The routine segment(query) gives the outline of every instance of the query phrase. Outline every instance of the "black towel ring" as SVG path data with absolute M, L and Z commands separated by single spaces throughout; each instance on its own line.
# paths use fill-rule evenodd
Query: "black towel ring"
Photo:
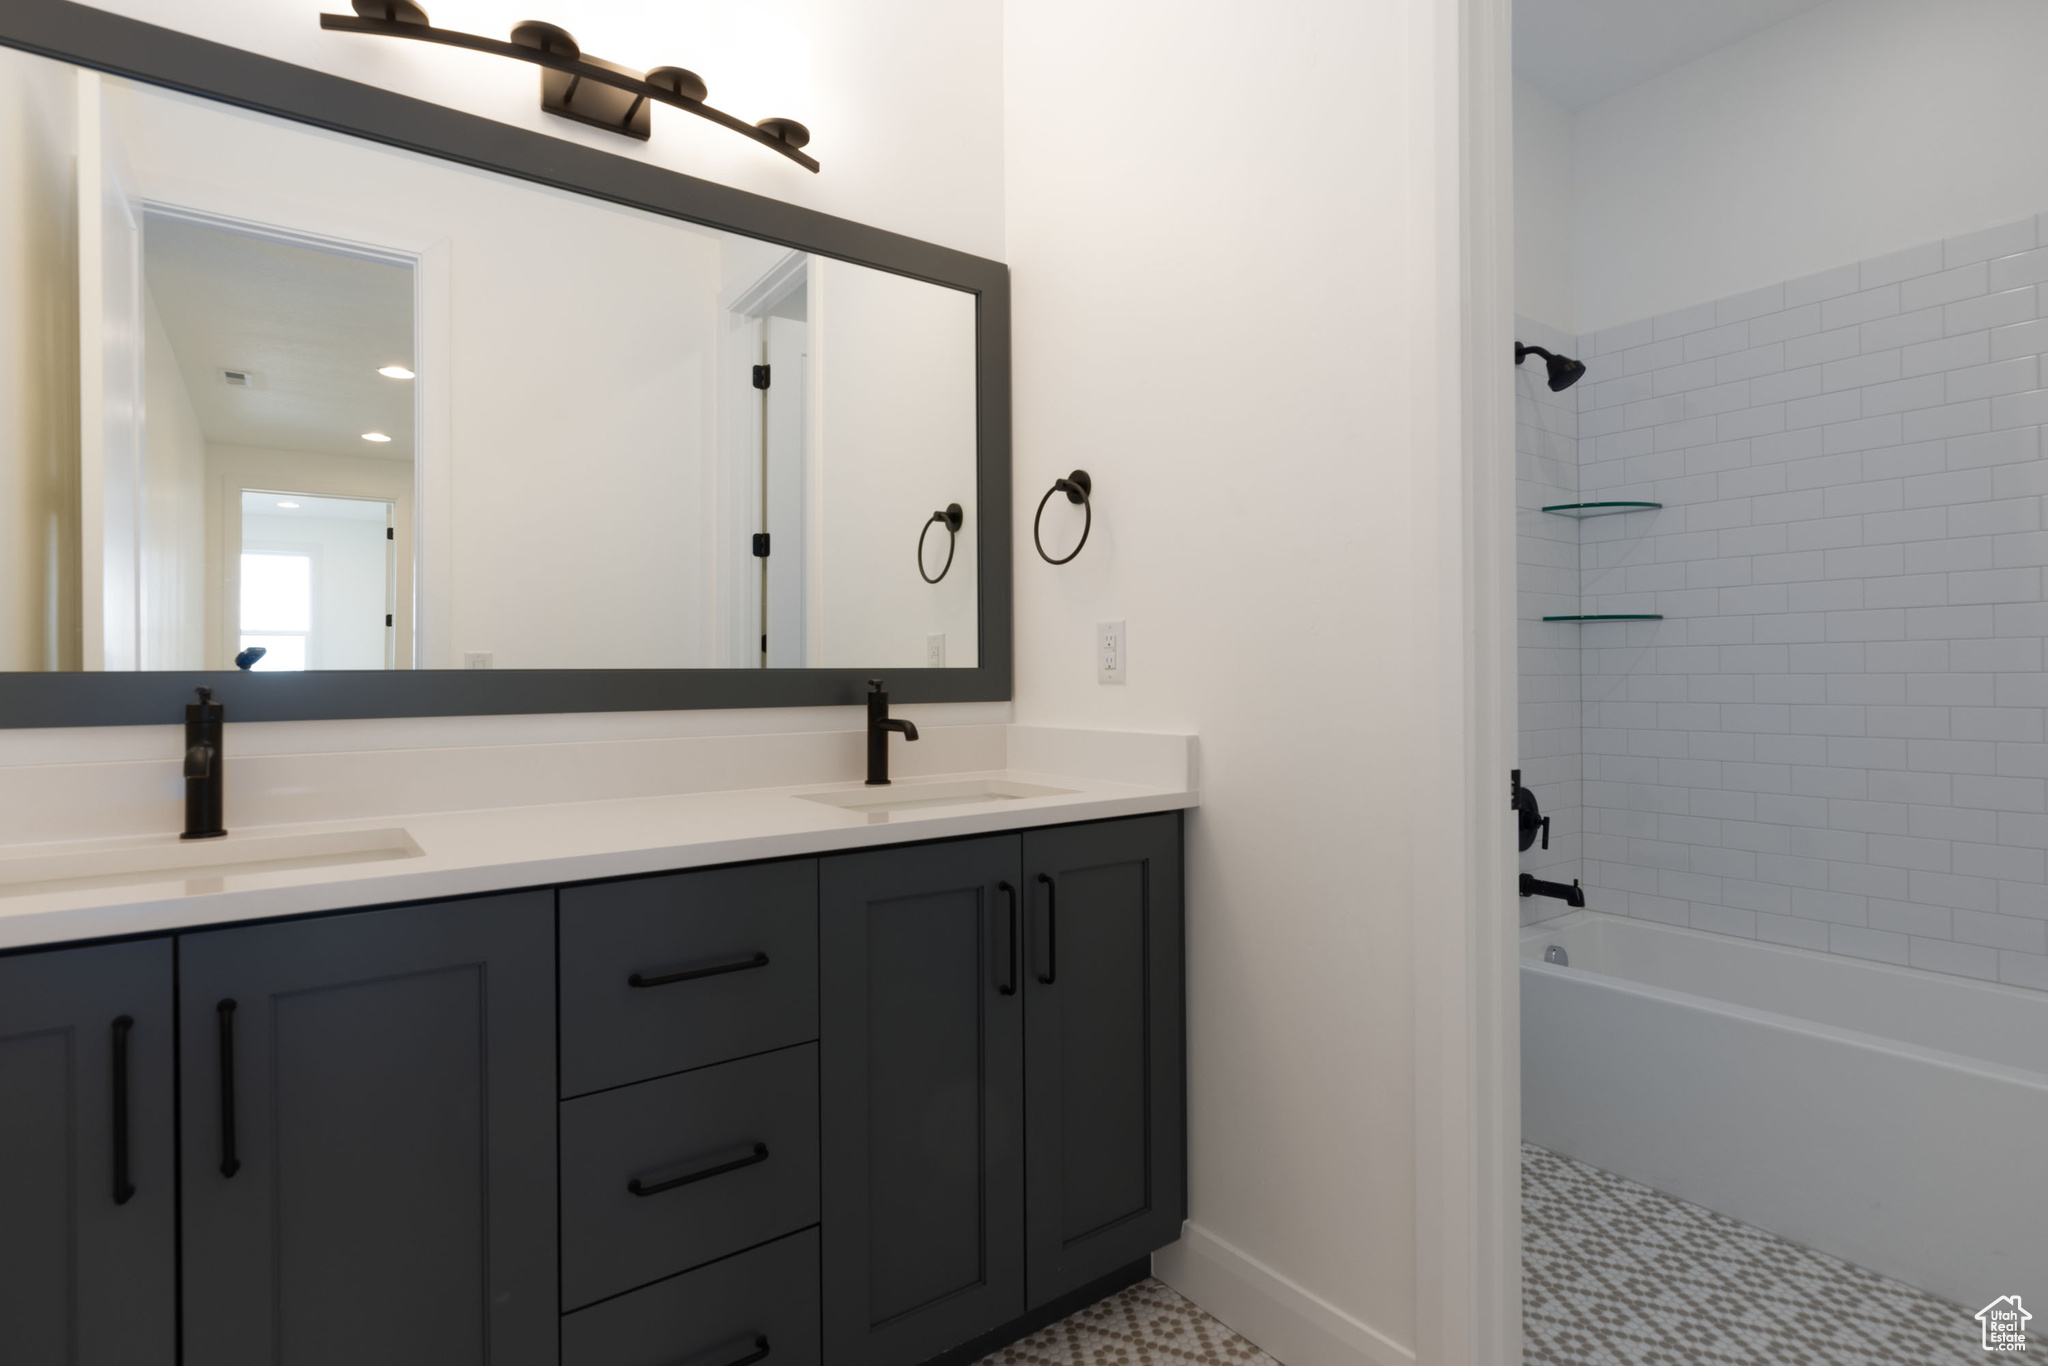
M 1034 544 L 1042 558 L 1052 565 L 1063 565 L 1073 560 L 1085 545 L 1092 526 L 1092 480 L 1086 471 L 1077 469 L 1069 477 L 1057 479 L 1041 500 L 1034 518 Z M 1070 502 L 1084 507 L 1085 516 L 1083 534 L 1074 549 L 1064 557 L 1056 559 L 1046 554 L 1040 536 L 1040 524 L 1046 505 L 1054 493 L 1064 492 Z
M 929 584 L 937 584 L 946 576 L 953 561 L 957 540 L 957 534 L 964 522 L 964 512 L 959 504 L 951 503 L 942 511 L 934 511 L 921 530 L 917 551 L 917 560 L 919 575 Z M 926 536 L 932 524 L 943 524 L 949 532 L 948 552 L 944 566 L 936 577 L 925 574 L 923 551 Z

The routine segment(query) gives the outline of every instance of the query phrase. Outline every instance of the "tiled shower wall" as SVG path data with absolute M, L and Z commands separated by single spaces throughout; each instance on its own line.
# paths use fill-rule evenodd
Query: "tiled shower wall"
M 1665 508 L 1579 523 L 1582 613 L 1663 613 L 1663 622 L 1585 624 L 1578 631 L 1583 727 L 1584 871 L 1594 909 L 2048 990 L 2048 778 L 2044 497 L 2048 491 L 2040 428 L 2048 416 L 2048 217 L 1938 243 L 1580 338 L 1591 371 L 1578 387 L 1578 497 L 1659 501 Z M 1552 637 L 1524 621 L 1524 744 L 1556 691 Z M 1549 468 L 1548 410 L 1521 379 L 1523 506 Z M 1556 550 L 1524 513 L 1524 601 Z
M 1525 784 L 1535 792 L 1552 822 L 1549 850 L 1537 846 L 1521 856 L 1521 871 L 1562 883 L 1581 877 L 1581 752 L 1579 627 L 1542 621 L 1543 616 L 1576 613 L 1579 594 L 1579 539 L 1575 522 L 1539 512 L 1543 506 L 1577 501 L 1578 395 L 1550 392 L 1541 358 L 1530 358 L 1516 373 L 1519 720 L 1519 758 Z M 1576 339 L 1518 317 L 1517 339 L 1567 354 L 1575 353 Z M 1521 902 L 1522 924 L 1546 918 L 1563 907 L 1555 900 L 1531 899 Z

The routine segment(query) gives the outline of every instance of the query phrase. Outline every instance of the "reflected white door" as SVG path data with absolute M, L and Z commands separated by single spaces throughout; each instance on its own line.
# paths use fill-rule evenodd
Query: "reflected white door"
M 83 665 L 86 670 L 137 670 L 141 665 L 141 551 L 143 506 L 143 307 L 140 221 L 124 188 L 123 159 L 105 117 L 101 76 L 95 72 L 78 73 L 78 236 L 81 432 L 80 451 Z
M 764 346 L 772 380 L 765 394 L 763 433 L 764 524 L 771 540 L 765 575 L 765 664 L 775 668 L 800 668 L 806 665 L 805 577 L 806 391 L 808 379 L 808 323 L 774 315 L 764 319 Z

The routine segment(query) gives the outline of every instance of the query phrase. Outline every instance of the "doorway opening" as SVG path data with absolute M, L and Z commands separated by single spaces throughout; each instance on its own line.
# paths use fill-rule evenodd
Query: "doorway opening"
M 311 669 L 390 669 L 396 664 L 397 567 L 395 554 L 397 507 L 393 501 L 247 489 L 240 491 L 241 529 L 236 649 L 239 656 L 262 651 L 245 666 L 253 671 L 297 671 Z

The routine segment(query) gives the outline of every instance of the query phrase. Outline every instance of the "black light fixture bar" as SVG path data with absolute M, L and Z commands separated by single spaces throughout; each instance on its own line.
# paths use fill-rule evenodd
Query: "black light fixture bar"
M 581 54 L 571 35 L 551 25 L 531 21 L 516 26 L 508 42 L 431 26 L 424 10 L 409 0 L 354 0 L 355 15 L 320 14 L 322 30 L 359 33 L 427 42 L 506 57 L 544 68 L 543 93 L 543 107 L 553 113 L 643 140 L 650 136 L 646 109 L 651 102 L 677 108 L 742 134 L 816 173 L 820 164 L 801 150 L 809 141 L 809 129 L 792 119 L 770 118 L 753 125 L 702 102 L 709 92 L 700 78 L 683 68 L 657 67 L 643 74 Z M 603 92 L 581 90 L 585 82 L 605 88 Z

